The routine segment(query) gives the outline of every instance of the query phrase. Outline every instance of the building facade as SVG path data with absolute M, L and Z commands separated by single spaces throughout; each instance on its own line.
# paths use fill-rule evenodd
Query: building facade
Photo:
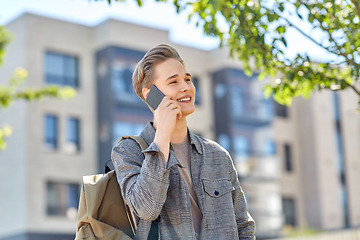
M 309 100 L 297 99 L 290 109 L 279 108 L 279 118 L 274 123 L 280 159 L 281 184 L 282 204 L 287 213 L 285 217 L 285 223 L 297 227 L 329 230 L 356 227 L 360 226 L 359 206 L 356 202 L 360 200 L 360 191 L 356 186 L 360 179 L 358 172 L 360 165 L 359 149 L 360 139 L 360 117 L 356 112 L 358 99 L 353 92 L 347 90 L 343 92 L 324 91 L 315 93 Z
M 247 198 L 250 212 L 257 222 L 257 238 L 267 238 L 281 235 L 283 225 L 290 225 L 297 228 L 335 229 L 360 226 L 360 190 L 355 186 L 360 180 L 360 175 L 356 174 L 360 167 L 360 118 L 355 113 L 357 98 L 350 92 L 333 93 L 329 92 L 316 93 L 308 100 L 296 99 L 291 109 L 281 106 L 263 97 L 262 84 L 255 76 L 249 77 L 244 74 L 240 62 L 228 59 L 228 48 L 205 51 L 171 43 L 167 31 L 150 28 L 110 19 L 94 27 L 90 27 L 29 14 L 24 14 L 6 26 L 14 35 L 14 42 L 9 45 L 4 65 L 0 70 L 0 82 L 5 83 L 15 68 L 21 65 L 31 73 L 25 84 L 31 87 L 55 84 L 74 87 L 77 91 L 77 97 L 66 101 L 48 99 L 44 101 L 27 103 L 20 101 L 0 113 L 0 121 L 11 124 L 14 129 L 13 134 L 7 141 L 9 146 L 0 155 L 0 175 L 2 196 L 0 200 L 0 239 L 73 239 L 76 231 L 76 213 L 82 176 L 103 172 L 106 161 L 110 159 L 111 149 L 123 135 L 139 134 L 147 122 L 152 120 L 152 114 L 145 104 L 138 98 L 132 88 L 131 76 L 136 64 L 149 49 L 161 43 L 171 44 L 178 50 L 197 88 L 195 113 L 188 117 L 189 128 L 195 133 L 218 142 L 231 153 Z

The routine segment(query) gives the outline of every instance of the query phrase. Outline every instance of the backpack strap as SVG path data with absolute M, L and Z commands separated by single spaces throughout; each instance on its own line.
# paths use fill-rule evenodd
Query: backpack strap
M 127 139 L 132 139 L 137 142 L 140 146 L 142 150 L 143 151 L 147 149 L 148 148 L 148 144 L 146 142 L 141 136 L 137 135 L 126 135 L 128 136 L 123 136 L 118 142 L 119 144 L 122 140 Z M 105 174 L 111 171 L 110 167 L 107 165 L 109 161 L 110 163 L 111 161 L 111 159 L 105 163 Z
M 130 139 L 128 138 L 135 140 L 140 146 L 142 150 L 143 151 L 147 149 L 148 148 L 148 144 L 146 142 L 141 136 L 137 135 L 127 135 L 129 136 L 124 136 L 120 139 L 118 143 L 125 139 Z

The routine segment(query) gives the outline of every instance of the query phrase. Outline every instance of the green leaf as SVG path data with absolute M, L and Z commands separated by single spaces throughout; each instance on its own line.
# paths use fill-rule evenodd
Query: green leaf
M 7 137 L 11 136 L 12 132 L 12 127 L 11 126 L 6 124 L 3 129 L 2 132 L 3 132 L 3 136 Z
M 1 138 L 0 139 L 0 151 L 4 150 L 6 147 L 7 146 L 5 140 Z
M 297 11 L 297 15 L 302 21 L 303 18 Z
M 348 84 L 352 85 L 354 81 L 355 80 L 351 77 L 353 76 L 349 76 L 344 79 Z
M 264 96 L 267 98 L 269 98 L 273 92 L 273 87 L 270 85 L 265 85 L 263 88 L 264 92 Z
M 310 13 L 308 16 L 308 21 L 313 24 L 313 23 L 315 19 L 315 17 Z
M 341 80 L 340 83 L 340 89 L 342 89 L 342 90 L 348 87 L 348 84 L 344 81 L 346 80 Z
M 250 68 L 248 67 L 247 66 L 244 70 L 244 72 L 246 75 L 250 77 L 251 75 L 252 77 L 252 72 Z
M 286 41 L 284 37 L 282 37 L 281 40 L 285 46 L 286 48 L 287 46 L 287 45 Z
M 276 31 L 280 34 L 281 34 L 285 33 L 285 29 L 286 31 L 285 26 L 281 25 L 277 27 L 275 31 Z
M 258 76 L 258 79 L 262 81 L 263 79 L 264 81 L 265 76 L 266 78 L 267 72 L 266 71 L 262 71 Z
M 0 65 L 3 64 L 3 59 L 5 56 L 5 47 L 12 39 L 13 38 L 11 34 L 8 30 L 6 30 L 4 26 L 0 26 Z
M 279 5 L 279 9 L 282 13 L 284 10 L 284 5 L 283 7 L 284 2 L 281 2 Z

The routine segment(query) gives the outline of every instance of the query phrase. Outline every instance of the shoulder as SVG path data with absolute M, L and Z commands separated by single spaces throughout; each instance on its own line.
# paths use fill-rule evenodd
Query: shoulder
M 130 138 L 128 138 L 120 141 L 113 147 L 112 152 L 113 154 L 116 153 L 130 155 L 142 156 L 142 150 L 138 143 L 134 140 Z
M 201 136 L 195 135 L 203 147 L 205 153 L 210 153 L 225 154 L 226 156 L 230 156 L 229 155 L 228 151 L 219 144 L 216 142 L 212 140 L 205 138 Z

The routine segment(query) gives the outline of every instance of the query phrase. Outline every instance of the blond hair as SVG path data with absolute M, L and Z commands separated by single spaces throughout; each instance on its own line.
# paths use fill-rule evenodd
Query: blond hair
M 161 44 L 149 50 L 145 55 L 138 63 L 136 66 L 132 76 L 133 86 L 136 93 L 141 99 L 145 101 L 142 91 L 143 88 L 150 88 L 154 79 L 155 71 L 155 67 L 156 65 L 165 61 L 168 59 L 173 58 L 179 61 L 183 65 L 184 65 L 183 61 L 177 51 L 172 47 L 166 44 Z

